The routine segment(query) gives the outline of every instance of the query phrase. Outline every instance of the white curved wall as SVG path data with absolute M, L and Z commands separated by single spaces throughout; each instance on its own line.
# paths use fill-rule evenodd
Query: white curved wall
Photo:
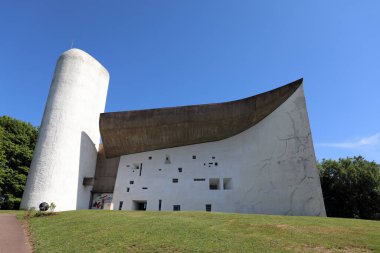
M 205 204 L 212 204 L 212 211 L 248 213 L 325 216 L 325 210 L 315 157 L 305 100 L 302 85 L 293 95 L 272 113 L 256 125 L 237 135 L 220 141 L 154 151 L 122 156 L 119 165 L 113 198 L 113 207 L 118 210 L 120 201 L 124 201 L 122 209 L 134 209 L 133 201 L 147 201 L 147 210 L 158 210 L 160 200 L 162 200 L 162 210 L 173 210 L 173 205 L 180 205 L 182 210 L 205 210 Z M 209 178 L 220 178 L 221 190 L 209 190 Z M 222 182 L 223 178 L 232 178 L 232 189 L 223 190 Z M 141 177 L 139 169 L 134 169 L 134 165 L 142 165 Z M 170 164 L 164 162 L 167 154 L 170 158 Z M 194 178 L 204 178 L 206 181 L 194 181 Z M 172 178 L 177 178 L 179 183 L 173 183 Z M 178 172 L 178 168 L 182 168 L 182 172 Z
M 99 124 L 99 115 L 104 111 L 109 79 L 109 75 L 106 69 L 90 55 L 79 49 L 71 49 L 62 54 L 57 63 L 48 98 L 27 182 L 21 205 L 22 210 L 32 207 L 37 207 L 42 202 L 54 202 L 57 206 L 56 210 L 62 211 L 88 208 L 91 188 L 82 186 L 83 177 L 94 177 L 98 144 L 100 139 Z

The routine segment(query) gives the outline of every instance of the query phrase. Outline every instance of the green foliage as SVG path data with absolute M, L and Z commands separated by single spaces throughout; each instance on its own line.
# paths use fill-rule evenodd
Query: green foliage
M 51 202 L 49 207 L 50 211 L 50 212 L 54 212 L 55 208 L 56 208 L 56 204 L 53 202 Z
M 28 123 L 17 120 L 7 116 L 1 116 L 0 119 L 0 209 L 18 209 L 20 204 L 28 172 L 37 138 L 38 132 L 37 128 Z
M 380 166 L 374 162 L 366 161 L 363 157 L 359 156 L 358 157 L 335 160 L 323 160 L 319 165 L 321 183 L 327 215 L 331 217 L 359 218 L 366 219 L 380 219 Z

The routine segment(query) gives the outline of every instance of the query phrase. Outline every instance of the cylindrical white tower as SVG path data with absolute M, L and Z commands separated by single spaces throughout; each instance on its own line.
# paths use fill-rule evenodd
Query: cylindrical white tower
M 56 210 L 62 211 L 67 210 L 86 209 L 89 205 L 91 190 L 92 186 L 83 186 L 83 177 L 94 177 L 98 144 L 100 139 L 99 126 L 99 114 L 104 112 L 109 79 L 108 71 L 96 60 L 84 51 L 77 49 L 70 49 L 61 55 L 57 63 L 42 121 L 34 154 L 20 208 L 27 209 L 33 207 L 37 208 L 41 202 L 56 203 Z

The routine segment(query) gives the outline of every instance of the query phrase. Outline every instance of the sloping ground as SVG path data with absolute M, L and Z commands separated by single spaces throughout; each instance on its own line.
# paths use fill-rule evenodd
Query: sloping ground
M 295 217 L 260 215 L 235 214 L 196 212 L 155 212 L 105 211 L 78 211 L 62 212 L 57 215 L 30 219 L 30 228 L 37 252 L 380 252 L 380 222 L 361 220 L 306 217 Z

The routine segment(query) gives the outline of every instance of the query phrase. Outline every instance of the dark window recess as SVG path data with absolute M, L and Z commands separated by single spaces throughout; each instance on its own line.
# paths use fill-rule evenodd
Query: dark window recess
M 204 163 L 204 166 L 206 166 L 206 163 Z
M 218 163 L 216 162 L 213 164 L 216 166 L 218 166 Z
M 182 172 L 182 168 L 178 168 L 178 172 Z
M 173 178 L 172 181 L 174 183 L 178 183 L 178 178 Z
M 163 163 L 167 164 L 171 164 L 170 158 L 169 155 L 166 155 L 165 158 L 165 162 Z
M 219 178 L 210 178 L 209 181 L 209 189 L 212 190 L 216 190 L 220 189 L 219 184 Z
M 180 211 L 180 205 L 173 205 L 173 211 Z
M 124 201 L 120 201 L 119 204 L 119 210 L 122 210 L 123 202 Z
M 141 176 L 142 170 L 142 164 L 141 162 L 140 167 L 139 176 Z
M 142 189 L 146 190 L 147 189 L 149 188 L 147 187 L 142 187 Z
M 128 188 L 127 186 L 126 191 L 129 192 L 130 190 L 129 186 Z
M 157 210 L 161 211 L 162 204 L 162 200 L 160 198 L 159 203 L 159 209 Z
M 214 155 L 212 158 L 213 159 L 215 159 Z
M 134 181 L 130 181 L 131 186 L 133 183 L 134 185 Z
M 139 210 L 146 211 L 147 205 L 147 201 L 135 200 L 133 200 L 132 203 L 132 210 Z
M 205 178 L 194 178 L 194 181 L 205 181 Z
M 196 159 L 196 155 L 194 155 L 193 154 L 192 159 Z
M 212 165 L 214 163 L 210 162 L 209 165 Z
M 126 167 L 130 167 L 130 165 L 126 165 Z
M 147 159 L 152 160 L 152 156 L 148 156 L 150 157 Z
M 211 212 L 211 206 L 212 208 L 211 204 L 206 204 L 206 212 Z
M 162 169 L 159 169 L 157 170 L 162 171 Z

